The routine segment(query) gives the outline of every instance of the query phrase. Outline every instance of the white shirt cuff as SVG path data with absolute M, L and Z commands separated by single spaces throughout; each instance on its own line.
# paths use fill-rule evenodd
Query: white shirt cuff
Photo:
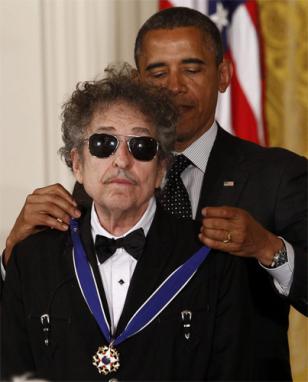
M 276 268 L 269 268 L 264 266 L 259 262 L 260 266 L 268 272 L 272 276 L 274 284 L 279 293 L 287 297 L 289 294 L 293 279 L 294 267 L 294 250 L 291 244 L 287 242 L 287 241 L 280 237 L 283 241 L 287 252 L 288 261 L 280 266 Z
M 5 279 L 6 273 L 3 262 L 4 252 L 0 255 L 1 269 L 1 276 L 3 282 Z

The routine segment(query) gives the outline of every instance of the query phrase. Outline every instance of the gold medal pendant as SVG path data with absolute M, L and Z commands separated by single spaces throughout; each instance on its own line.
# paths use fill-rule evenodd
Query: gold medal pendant
M 96 353 L 93 357 L 93 365 L 96 366 L 100 374 L 102 374 L 106 375 L 112 372 L 114 372 L 118 370 L 120 365 L 119 360 L 119 355 L 118 351 L 111 346 L 102 346 L 104 347 L 99 347 L 97 352 Z

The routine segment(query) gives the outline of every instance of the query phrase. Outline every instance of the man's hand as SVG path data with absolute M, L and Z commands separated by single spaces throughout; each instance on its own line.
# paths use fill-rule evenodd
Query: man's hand
M 199 237 L 204 244 L 214 249 L 220 250 L 234 255 L 246 257 L 256 257 L 263 265 L 268 266 L 272 263 L 273 257 L 276 252 L 283 247 L 283 241 L 264 228 L 248 213 L 244 210 L 233 207 L 221 206 L 223 207 L 207 207 L 202 210 L 203 220 L 203 225 Z
M 70 217 L 79 217 L 81 212 L 77 209 L 77 205 L 68 191 L 61 184 L 55 184 L 47 187 L 37 189 L 31 194 L 27 196 L 25 203 L 6 241 L 6 248 L 4 254 L 4 264 L 7 264 L 13 248 L 16 244 L 30 235 L 47 228 L 47 227 L 57 229 L 61 231 L 67 231 Z

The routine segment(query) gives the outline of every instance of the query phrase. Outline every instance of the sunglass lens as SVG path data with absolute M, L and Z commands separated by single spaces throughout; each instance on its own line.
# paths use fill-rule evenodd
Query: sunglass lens
M 92 155 L 100 158 L 104 158 L 108 157 L 115 151 L 117 147 L 117 142 L 118 144 L 116 137 L 113 136 L 108 134 L 93 134 L 89 139 L 89 150 Z
M 157 153 L 158 148 L 158 144 L 156 140 L 150 137 L 135 137 L 130 139 L 129 144 L 130 150 L 133 155 L 135 159 L 142 161 L 149 161 L 153 159 Z

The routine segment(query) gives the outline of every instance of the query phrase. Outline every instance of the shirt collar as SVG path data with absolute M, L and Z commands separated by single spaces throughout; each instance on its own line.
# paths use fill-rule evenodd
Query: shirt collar
M 216 121 L 214 121 L 213 125 L 199 138 L 181 153 L 187 157 L 190 161 L 204 173 L 206 168 L 208 159 L 216 138 L 218 127 Z
M 123 235 L 121 237 L 125 236 L 131 232 L 137 229 L 142 228 L 146 237 L 149 230 L 153 220 L 156 210 L 156 201 L 154 196 L 150 200 L 147 208 L 140 220 L 130 229 Z M 96 235 L 101 235 L 105 236 L 109 238 L 116 238 L 114 239 L 120 238 L 111 234 L 105 229 L 101 225 L 98 218 L 95 208 L 94 203 L 92 203 L 91 216 L 91 231 L 94 243 Z

